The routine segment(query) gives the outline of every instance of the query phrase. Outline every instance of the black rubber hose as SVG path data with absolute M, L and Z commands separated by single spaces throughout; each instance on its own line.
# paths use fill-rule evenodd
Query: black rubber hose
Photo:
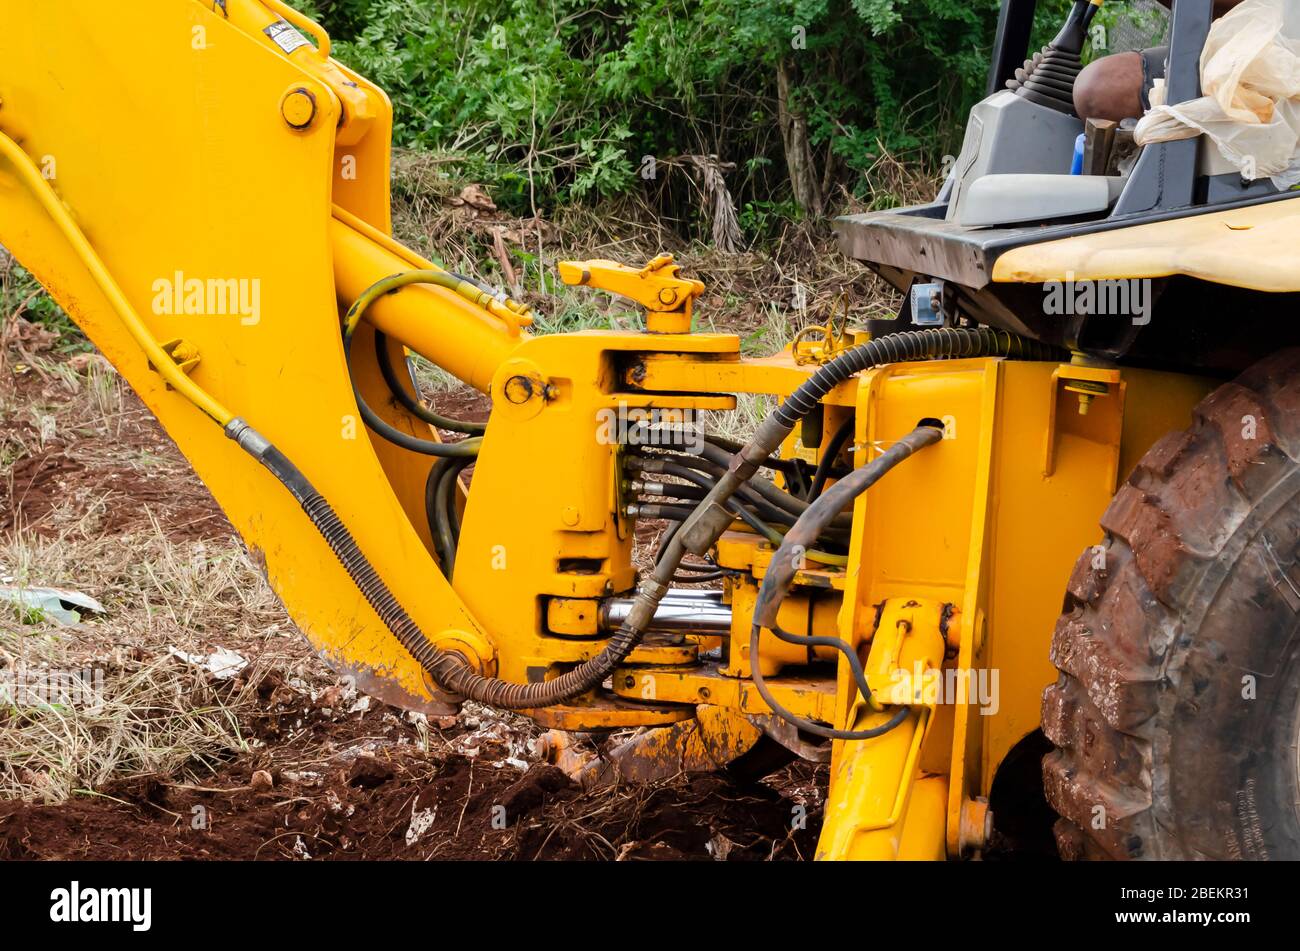
M 698 565 L 684 562 L 678 566 L 678 573 L 711 573 L 722 570 L 716 564 Z
M 835 516 L 892 469 L 920 449 L 943 439 L 943 424 L 935 420 L 925 420 L 912 431 L 879 456 L 838 481 L 813 502 L 795 526 L 788 532 L 771 559 L 755 602 L 750 647 L 751 675 L 757 690 L 774 713 L 802 730 L 830 739 L 859 740 L 874 738 L 895 727 L 905 719 L 908 708 L 903 706 L 887 723 L 868 730 L 844 730 L 819 724 L 798 716 L 777 702 L 764 681 L 758 662 L 761 630 L 766 627 L 782 637 L 777 621 L 779 608 L 812 543 Z M 838 639 L 829 639 L 838 642 L 835 646 L 847 655 L 852 653 L 851 646 Z M 789 634 L 782 638 L 795 643 L 808 643 L 808 639 Z M 859 682 L 864 698 L 870 699 L 871 693 L 863 677 Z
M 702 565 L 693 564 L 682 561 L 677 566 L 676 573 L 671 579 L 676 583 L 698 583 L 716 580 L 726 576 L 731 570 L 723 568 L 712 562 Z M 672 521 L 661 537 L 656 551 L 655 560 L 657 566 L 666 548 L 681 525 L 680 521 Z
M 444 576 L 450 581 L 454 564 L 455 552 L 455 543 L 448 514 L 442 504 L 442 486 L 446 479 L 450 465 L 458 460 L 443 458 L 437 460 L 431 468 L 425 486 L 425 507 L 431 535 Z
M 610 639 L 607 646 L 594 657 L 551 680 L 522 684 L 486 677 L 472 670 L 460 653 L 437 649 L 402 607 L 360 549 L 350 532 L 329 504 L 295 465 L 281 452 L 242 419 L 236 418 L 225 427 L 225 434 L 260 463 L 288 489 L 386 627 L 441 689 L 455 695 L 504 709 L 531 709 L 559 704 L 599 685 L 631 654 L 667 590 L 668 564 L 674 569 L 685 553 L 679 545 L 673 545 L 656 577 L 642 582 L 628 619 Z
M 721 450 L 726 453 L 728 457 L 738 452 L 743 448 L 744 444 L 737 441 L 716 435 L 709 435 L 704 437 L 704 442 L 708 445 Z M 776 456 L 770 456 L 764 463 L 762 467 L 776 471 L 787 472 L 797 464 L 795 459 L 782 459 Z
M 936 328 L 920 331 L 908 331 L 877 338 L 848 350 L 821 367 L 768 417 L 789 432 L 805 416 L 809 414 L 834 387 L 855 374 L 874 366 L 925 359 L 956 359 L 986 356 L 995 356 L 1033 360 L 1066 358 L 1069 354 L 1062 349 L 991 328 Z
M 677 534 L 688 551 L 699 555 L 713 545 L 726 529 L 731 519 L 724 503 L 755 474 L 804 416 L 808 415 L 834 387 L 865 369 L 883 364 L 931 359 L 948 359 L 996 356 L 1029 359 L 1065 359 L 1068 351 L 989 328 L 936 328 L 888 335 L 851 348 L 818 369 L 762 422 L 749 442 L 731 458 L 726 473 Z
M 635 650 L 685 555 L 709 548 L 731 523 L 733 515 L 723 506 L 739 484 L 749 480 L 791 430 L 808 402 L 821 387 L 821 394 L 858 371 L 890 358 L 912 360 L 928 357 L 1057 355 L 1058 351 L 994 331 L 945 328 L 921 332 L 908 332 L 878 339 L 850 350 L 821 368 L 784 405 L 766 419 L 756 435 L 732 460 L 733 466 L 691 517 L 698 526 L 689 549 L 680 537 L 694 525 L 673 533 L 662 551 L 652 576 L 642 581 L 625 622 L 596 656 L 550 680 L 525 684 L 511 683 L 476 673 L 459 653 L 440 650 L 432 644 L 386 586 L 335 512 L 291 461 L 241 418 L 233 419 L 225 428 L 226 435 L 265 467 L 289 490 L 387 628 L 440 688 L 451 693 L 504 709 L 532 709 L 561 703 L 597 687 Z M 345 335 L 346 351 L 351 335 Z
M 732 499 L 726 503 L 734 516 L 750 527 L 752 531 L 774 545 L 780 545 L 783 535 L 752 512 Z M 639 505 L 639 516 L 649 519 L 662 519 L 681 522 L 690 516 L 693 510 L 687 506 L 679 506 L 668 504 L 649 503 Z M 847 562 L 845 556 L 837 553 L 827 552 L 809 547 L 806 552 L 809 559 L 823 564 L 844 566 Z M 833 544 L 841 545 L 844 543 L 828 539 Z
M 898 708 L 888 721 L 868 730 L 843 730 L 822 725 L 798 716 L 779 703 L 772 694 L 757 664 L 753 659 L 759 657 L 761 625 L 754 624 L 751 629 L 750 645 L 751 677 L 760 695 L 774 713 L 803 731 L 827 738 L 845 740 L 865 740 L 880 736 L 894 729 L 905 720 L 911 708 L 905 705 Z
M 709 572 L 696 575 L 691 575 L 679 574 L 673 577 L 675 582 L 683 584 L 690 584 L 705 583 L 720 580 L 726 576 L 727 572 L 719 568 Z
M 426 406 L 409 392 L 397 376 L 387 344 L 387 336 L 375 329 L 374 336 L 377 361 L 382 375 L 393 396 L 404 408 L 421 420 L 440 429 L 471 435 L 483 435 L 486 430 L 486 424 L 460 420 L 440 414 Z
M 436 488 L 435 504 L 439 513 L 440 522 L 446 526 L 449 557 L 444 573 L 448 581 L 452 580 L 457 550 L 457 532 L 454 513 L 456 506 L 456 488 L 458 484 L 458 477 L 468 460 L 462 459 L 447 460 L 447 467 Z
M 770 503 L 758 493 L 751 490 L 752 482 L 737 492 L 747 502 L 755 507 L 759 515 L 768 520 L 789 526 L 795 523 L 797 516 Z M 701 499 L 716 485 L 716 480 L 687 466 L 667 460 L 662 466 L 664 473 L 688 481 L 702 491 Z
M 661 536 L 655 554 L 655 562 L 656 568 L 660 564 L 666 551 L 673 540 L 681 526 L 681 522 L 677 521 L 671 521 Z
M 770 629 L 779 640 L 790 644 L 807 648 L 828 647 L 835 649 L 844 656 L 859 690 L 865 696 L 871 696 L 871 689 L 866 679 L 865 672 L 856 651 L 840 638 L 820 635 L 797 635 L 787 631 L 775 623 Z M 759 656 L 751 651 L 751 657 Z
M 642 488 L 642 499 L 647 502 L 654 498 L 661 498 L 673 502 L 687 502 L 693 504 L 699 501 L 707 494 L 707 490 L 695 485 L 690 485 L 679 482 L 664 482 L 658 487 L 663 488 L 663 492 L 651 492 L 648 484 Z
M 456 503 L 456 497 L 454 492 L 448 510 L 452 531 L 453 539 L 458 546 L 462 528 L 462 514 L 460 508 Z M 465 459 L 455 460 L 452 476 L 454 489 L 458 483 L 460 475 L 469 467 L 476 463 L 476 459 Z
M 396 429 L 378 416 L 367 403 L 353 380 L 353 390 L 360 414 L 367 427 L 388 441 L 414 452 L 437 457 L 453 457 L 476 456 L 482 439 L 476 437 L 453 443 L 445 443 L 422 439 Z M 343 340 L 345 357 L 349 378 L 352 379 L 351 351 L 354 337 L 350 333 L 345 335 Z
M 808 507 L 809 502 L 784 491 L 765 478 L 752 478 L 737 488 L 736 493 L 775 521 L 790 524 Z M 717 480 L 724 475 L 731 458 L 716 447 L 707 445 L 704 452 L 714 454 L 711 458 L 684 453 L 647 453 L 644 447 L 638 447 L 639 458 L 629 459 L 630 463 L 651 474 L 669 471 L 669 466 L 681 466 L 711 475 L 710 486 L 715 485 Z M 846 531 L 851 529 L 851 519 L 845 518 L 835 527 Z M 781 516 L 771 514 L 776 508 L 788 515 Z
M 839 427 L 824 450 L 816 468 L 808 497 L 810 501 L 815 500 L 822 492 L 834 466 L 835 459 L 852 437 L 855 423 L 854 419 L 849 419 Z

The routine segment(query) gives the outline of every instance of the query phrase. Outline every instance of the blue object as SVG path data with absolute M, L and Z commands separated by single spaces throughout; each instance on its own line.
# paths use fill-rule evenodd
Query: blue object
M 941 308 L 942 283 L 917 283 L 911 287 L 911 307 L 913 324 L 917 326 L 942 326 L 944 322 L 944 315 Z
M 1081 175 L 1083 170 L 1083 162 L 1086 138 L 1086 134 L 1080 133 L 1076 138 L 1070 175 Z

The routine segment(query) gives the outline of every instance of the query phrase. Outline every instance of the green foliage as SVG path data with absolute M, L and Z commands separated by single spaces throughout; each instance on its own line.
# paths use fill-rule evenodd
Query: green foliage
M 75 324 L 62 310 L 52 297 L 45 293 L 34 277 L 20 265 L 0 252 L 0 323 L 16 314 L 60 336 L 56 350 L 63 353 L 84 352 L 92 348 Z
M 999 0 L 511 0 L 314 0 L 301 6 L 321 19 L 336 39 L 336 56 L 386 88 L 397 106 L 397 143 L 464 155 L 468 173 L 491 183 L 497 200 L 513 210 L 618 194 L 643 185 L 639 175 L 645 155 L 661 159 L 684 153 L 715 154 L 740 166 L 727 184 L 752 218 L 790 198 L 777 109 L 778 63 L 794 78 L 789 109 L 805 118 L 814 160 L 828 184 L 840 183 L 863 196 L 872 190 L 869 171 L 885 151 L 936 165 L 941 154 L 954 149 L 967 109 L 982 92 Z

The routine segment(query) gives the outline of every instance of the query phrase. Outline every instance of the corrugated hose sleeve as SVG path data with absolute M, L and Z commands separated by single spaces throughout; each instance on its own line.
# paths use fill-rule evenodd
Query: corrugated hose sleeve
M 391 633 L 441 688 L 453 694 L 505 709 L 526 709 L 553 705 L 585 692 L 604 680 L 631 653 L 640 637 L 636 629 L 625 624 L 597 656 L 552 680 L 537 683 L 519 684 L 483 676 L 470 669 L 460 654 L 438 649 L 408 614 L 377 573 L 331 505 L 289 459 L 243 420 L 237 418 L 225 427 L 226 434 L 263 465 L 290 491 L 358 588 Z M 651 617 L 665 587 L 647 581 L 637 599 L 654 597 L 647 610 Z

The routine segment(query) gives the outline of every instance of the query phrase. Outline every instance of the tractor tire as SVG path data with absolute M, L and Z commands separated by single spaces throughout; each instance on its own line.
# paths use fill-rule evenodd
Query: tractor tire
M 1073 570 L 1050 652 L 1060 678 L 1043 693 L 1042 728 L 1056 748 L 1043 759 L 1044 792 L 1060 818 L 1054 828 L 1063 858 L 1156 859 L 1300 859 L 1300 370 L 1300 349 L 1271 356 L 1207 396 L 1196 409 L 1192 428 L 1164 436 L 1146 454 L 1103 515 L 1104 543 L 1084 553 Z

